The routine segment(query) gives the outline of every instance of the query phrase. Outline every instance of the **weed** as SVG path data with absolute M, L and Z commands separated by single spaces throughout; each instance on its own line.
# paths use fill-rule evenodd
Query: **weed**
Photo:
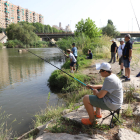
M 130 85 L 128 89 L 126 90 L 125 99 L 126 103 L 132 103 L 136 101 L 133 97 L 133 93 L 135 90 L 135 89 L 134 85 Z
M 130 104 L 128 104 L 128 107 L 126 111 L 125 109 L 124 115 L 128 117 L 134 116 L 132 115 L 133 111 L 132 106 L 131 108 Z

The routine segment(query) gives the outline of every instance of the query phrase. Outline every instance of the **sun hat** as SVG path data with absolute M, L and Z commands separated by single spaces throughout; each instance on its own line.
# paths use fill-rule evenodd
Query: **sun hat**
M 125 37 L 128 37 L 130 40 L 131 36 L 130 34 L 126 34 Z
M 105 62 L 101 64 L 96 64 L 96 70 L 100 70 L 101 69 L 107 71 L 111 71 L 111 65 L 108 63 Z
M 111 39 L 113 40 L 109 40 L 115 42 L 116 42 L 115 39 Z
M 69 49 L 67 49 L 67 52 L 71 52 L 71 50 Z
M 122 38 L 121 37 L 120 42 L 125 40 Z

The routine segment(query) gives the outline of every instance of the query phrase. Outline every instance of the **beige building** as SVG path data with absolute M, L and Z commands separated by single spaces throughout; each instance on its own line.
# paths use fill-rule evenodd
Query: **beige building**
M 33 23 L 38 22 L 43 24 L 44 22 L 44 17 L 40 14 L 38 14 L 34 12 L 27 9 L 25 9 L 19 6 L 14 5 L 8 1 L 6 1 L 0 0 L 0 28 L 6 28 L 9 24 L 14 23 L 20 22 L 22 21 L 35 22 Z

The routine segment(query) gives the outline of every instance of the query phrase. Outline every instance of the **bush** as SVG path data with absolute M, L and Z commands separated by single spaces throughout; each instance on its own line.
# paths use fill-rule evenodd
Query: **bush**
M 79 89 L 78 88 L 82 87 L 82 85 L 77 81 L 72 78 L 59 70 L 55 70 L 51 75 L 48 81 L 48 85 L 50 86 L 51 90 L 55 90 L 59 92 L 60 92 L 60 91 L 64 93 L 69 92 L 75 91 Z M 91 78 L 86 75 L 80 74 L 74 74 L 74 77 L 83 82 L 88 82 L 90 79 Z
M 77 62 L 78 67 L 81 68 L 85 67 L 89 65 L 91 65 L 89 64 L 93 61 L 92 60 L 86 59 L 86 55 L 78 55 Z M 68 58 L 61 68 L 68 69 L 70 69 L 70 61 Z
M 30 46 L 40 48 L 44 47 L 48 47 L 49 46 L 49 42 L 41 41 L 37 41 L 39 42 L 32 42 L 30 45 Z
M 0 48 L 4 47 L 3 46 L 3 43 L 0 42 Z
M 14 40 L 10 40 L 5 43 L 6 47 L 9 48 L 22 48 L 23 47 L 23 43 L 20 41 L 16 39 Z

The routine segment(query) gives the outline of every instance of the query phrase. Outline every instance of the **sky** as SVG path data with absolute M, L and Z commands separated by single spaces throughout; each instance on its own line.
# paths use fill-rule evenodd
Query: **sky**
M 132 8 L 131 5 L 130 0 L 9 0 L 9 2 L 14 3 L 12 4 L 18 5 L 24 8 L 28 8 L 29 10 L 34 11 L 44 16 L 44 24 L 52 26 L 55 25 L 59 25 L 59 22 L 61 22 L 63 28 L 65 28 L 68 24 L 72 27 L 71 28 L 73 32 L 75 29 L 75 25 L 83 18 L 84 20 L 88 18 L 89 17 L 94 21 L 95 21 L 96 26 L 100 28 L 107 25 L 108 18 L 109 19 L 111 19 L 116 27 L 118 31 L 139 31 L 138 25 Z M 140 0 L 131 0 L 133 5 L 136 16 L 138 20 L 139 25 L 140 23 L 140 15 L 139 17 L 140 9 Z

